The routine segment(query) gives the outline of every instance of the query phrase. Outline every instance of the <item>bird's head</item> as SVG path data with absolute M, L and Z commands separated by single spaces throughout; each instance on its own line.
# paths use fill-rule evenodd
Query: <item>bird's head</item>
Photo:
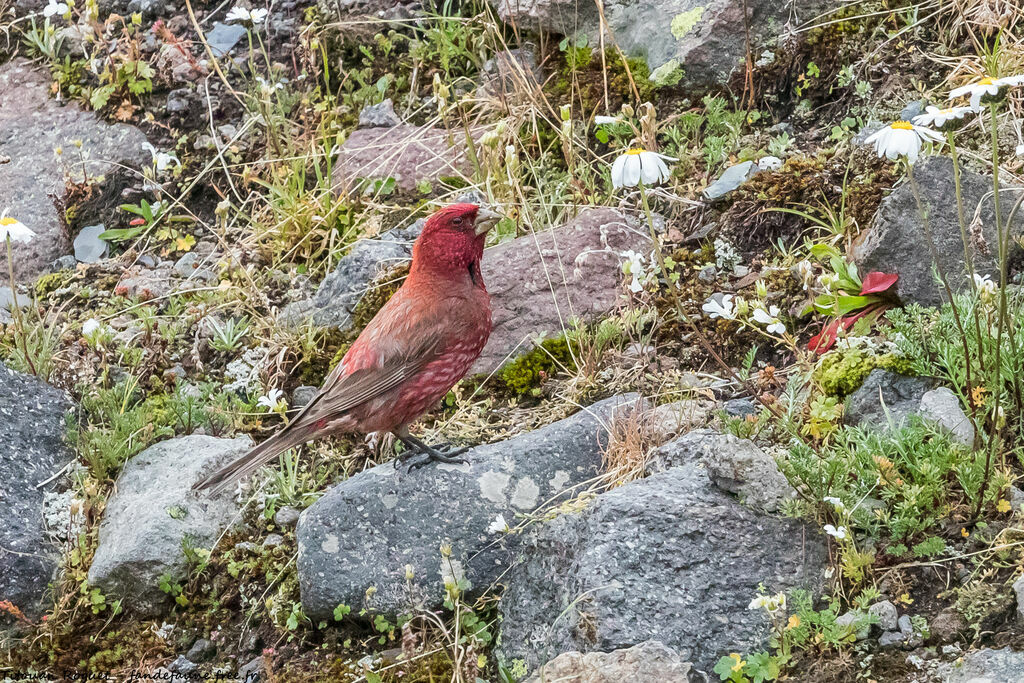
M 442 208 L 429 217 L 413 249 L 412 271 L 428 270 L 437 273 L 463 274 L 474 263 L 478 264 L 483 253 L 487 232 L 502 218 L 499 214 L 474 204 L 460 203 Z

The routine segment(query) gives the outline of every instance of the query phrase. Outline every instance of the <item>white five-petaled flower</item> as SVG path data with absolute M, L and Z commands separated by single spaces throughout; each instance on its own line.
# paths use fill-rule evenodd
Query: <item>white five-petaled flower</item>
M 19 221 L 13 218 L 4 216 L 0 216 L 0 242 L 9 240 L 15 242 L 29 243 L 36 234 L 32 230 Z
M 667 180 L 671 175 L 665 161 L 676 161 L 677 159 L 639 148 L 631 148 L 616 158 L 612 165 L 611 174 L 614 189 L 625 187 L 635 187 L 641 182 L 646 186 L 651 186 L 659 184 Z
M 54 16 L 65 16 L 69 11 L 69 6 L 63 2 L 58 2 L 55 0 L 49 0 L 48 4 L 44 7 L 43 12 L 44 17 L 48 18 Z
M 983 98 L 997 98 L 1003 89 L 1010 87 L 1016 87 L 1024 84 L 1024 75 L 1011 76 L 1013 77 L 999 78 L 985 77 L 976 82 L 953 89 L 949 95 L 950 100 L 970 95 L 970 107 L 976 111 L 980 109 Z
M 702 306 L 702 310 L 711 318 L 735 319 L 735 307 L 733 303 L 733 295 L 727 293 L 721 297 L 721 302 L 712 297 L 707 300 Z
M 926 107 L 925 113 L 915 116 L 912 120 L 914 125 L 926 127 L 933 127 L 940 130 L 945 130 L 948 125 L 958 125 L 966 115 L 972 111 L 971 107 L 958 106 L 960 107 L 941 108 L 930 105 Z
M 823 501 L 832 505 L 836 511 L 841 512 L 845 511 L 845 505 L 840 498 L 831 496 L 823 497 Z
M 226 19 L 228 22 L 235 21 L 257 25 L 261 24 L 265 19 L 268 13 L 266 9 L 261 8 L 250 10 L 239 5 L 232 8 L 227 14 Z
M 629 288 L 631 292 L 637 293 L 643 290 L 643 284 L 641 279 L 645 274 L 645 264 L 646 258 L 642 255 L 632 250 L 628 250 L 622 253 L 623 263 L 623 273 L 633 276 Z
M 770 613 L 774 613 L 780 610 L 785 610 L 787 603 L 785 593 L 779 593 L 773 596 L 760 595 L 753 599 L 748 605 L 748 610 L 764 609 Z
M 488 532 L 493 534 L 506 533 L 511 529 L 502 514 L 498 514 L 488 527 Z
M 871 135 L 865 140 L 865 144 L 873 144 L 878 157 L 886 156 L 889 160 L 895 160 L 904 155 L 911 165 L 917 161 L 923 140 L 938 142 L 942 140 L 942 136 L 933 130 L 904 121 L 896 121 Z
M 785 326 L 779 319 L 780 310 L 778 306 L 772 305 L 767 309 L 761 307 L 755 308 L 752 316 L 755 322 L 765 326 L 768 333 L 777 334 L 785 334 L 786 330 Z
M 988 300 L 994 297 L 998 290 L 998 284 L 992 280 L 989 275 L 981 275 L 974 272 L 973 279 L 976 287 L 982 300 Z
M 143 148 L 149 151 L 151 155 L 157 171 L 163 171 L 172 166 L 180 166 L 181 163 L 174 153 L 167 153 L 159 151 L 151 144 L 147 142 L 143 144 Z
M 270 412 L 275 412 L 283 407 L 287 407 L 287 403 L 283 400 L 283 393 L 279 388 L 271 388 L 266 395 L 260 397 L 256 405 L 265 407 Z
M 825 532 L 829 535 L 841 540 L 847 538 L 847 529 L 843 526 L 836 527 L 830 524 L 826 524 L 823 528 Z

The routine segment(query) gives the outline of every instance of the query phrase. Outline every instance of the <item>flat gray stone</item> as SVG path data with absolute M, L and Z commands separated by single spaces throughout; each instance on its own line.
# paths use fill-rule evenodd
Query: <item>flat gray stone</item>
M 873 604 L 868 608 L 868 612 L 878 618 L 877 626 L 883 631 L 895 631 L 898 627 L 898 621 L 899 617 L 897 609 L 891 601 L 886 600 Z
M 510 567 L 512 552 L 521 537 L 489 530 L 500 514 L 509 525 L 515 525 L 517 513 L 528 514 L 552 499 L 564 499 L 572 486 L 593 477 L 601 471 L 606 424 L 621 406 L 635 406 L 635 396 L 610 398 L 570 417 L 500 443 L 478 446 L 467 453 L 468 465 L 431 464 L 406 474 L 389 462 L 360 473 L 334 487 L 302 514 L 297 528 L 299 585 L 304 613 L 314 620 L 330 618 L 338 604 L 349 605 L 354 613 L 363 608 L 391 617 L 424 609 L 440 609 L 444 576 L 467 579 L 472 585 L 469 595 L 480 595 Z M 451 557 L 442 557 L 441 544 L 450 546 Z
M 61 203 L 67 198 L 65 172 L 76 182 L 83 181 L 83 168 L 91 182 L 99 181 L 96 196 L 112 196 L 110 211 L 115 209 L 126 173 L 121 166 L 136 167 L 149 162 L 149 154 L 142 147 L 147 140 L 140 130 L 124 124 L 110 125 L 100 119 L 95 112 L 82 111 L 76 103 L 64 105 L 50 98 L 51 76 L 20 57 L 0 66 L 0 156 L 10 157 L 11 161 L 0 165 L 0 207 L 38 234 L 32 242 L 13 244 L 16 279 L 27 281 L 44 272 L 55 259 L 73 251 L 63 213 L 55 209 L 53 196 Z M 59 157 L 54 154 L 58 147 L 64 152 Z M 81 150 L 75 146 L 74 141 L 81 141 Z
M 231 491 L 212 496 L 208 493 L 195 494 L 190 488 L 205 475 L 245 453 L 253 444 L 248 436 L 229 439 L 192 435 L 157 443 L 130 459 L 118 477 L 114 494 L 108 501 L 99 530 L 99 543 L 88 575 L 89 583 L 101 589 L 109 600 L 123 599 L 123 607 L 143 615 L 157 615 L 169 597 L 159 589 L 160 577 L 167 573 L 175 580 L 183 579 L 188 565 L 181 546 L 186 539 L 195 547 L 211 549 L 222 532 L 235 521 L 239 510 Z
M 106 256 L 109 250 L 109 246 L 105 240 L 101 239 L 100 235 L 106 231 L 106 227 L 102 224 L 83 227 L 73 242 L 74 256 L 78 262 L 87 263 L 94 263 Z
M 387 128 L 396 126 L 401 124 L 402 122 L 395 112 L 392 100 L 389 97 L 380 103 L 366 106 L 359 112 L 359 128 L 375 128 L 380 127 Z
M 534 675 L 527 679 L 526 683 L 552 683 L 556 681 L 571 683 L 627 683 L 632 682 L 689 683 L 692 666 L 661 642 L 652 640 L 643 642 L 633 647 L 606 652 L 570 652 L 562 653 L 546 664 Z
M 223 57 L 229 53 L 246 35 L 246 28 L 240 24 L 228 24 L 217 22 L 206 34 L 206 38 L 215 57 Z
M 709 672 L 720 657 L 731 652 L 749 652 L 765 648 L 770 626 L 765 611 L 747 609 L 762 584 L 771 594 L 801 586 L 818 592 L 828 560 L 822 533 L 797 521 L 757 513 L 717 487 L 703 466 L 691 462 L 602 493 L 588 506 L 541 523 L 526 536 L 515 564 L 503 580 L 507 587 L 499 605 L 502 627 L 499 654 L 507 663 L 522 659 L 530 670 L 565 651 L 593 652 L 625 648 L 646 640 L 658 640 L 701 669 Z
M 939 387 L 924 394 L 921 398 L 918 412 L 922 417 L 935 423 L 950 434 L 955 440 L 965 445 L 972 446 L 975 438 L 975 428 L 963 410 L 959 399 L 948 387 Z
M 983 649 L 970 652 L 955 663 L 942 665 L 939 672 L 944 683 L 1024 683 L 1024 652 L 1016 652 L 1008 648 L 1002 649 Z
M 0 531 L 0 600 L 9 600 L 32 619 L 43 612 L 41 601 L 57 566 L 59 551 L 48 542 L 44 526 L 44 495 L 55 488 L 52 483 L 42 488 L 36 487 L 54 476 L 71 461 L 72 455 L 63 442 L 65 414 L 73 405 L 64 393 L 33 377 L 13 371 L 0 362 L 0 495 L 4 508 L 4 522 Z
M 874 369 L 867 377 L 861 387 L 847 398 L 843 419 L 845 424 L 881 429 L 902 425 L 909 415 L 918 413 L 922 396 L 932 388 L 933 382 L 926 378 L 904 376 L 882 369 Z
M 704 190 L 703 194 L 706 199 L 714 200 L 722 197 L 738 188 L 758 170 L 754 161 L 745 161 L 727 168 L 718 179 Z

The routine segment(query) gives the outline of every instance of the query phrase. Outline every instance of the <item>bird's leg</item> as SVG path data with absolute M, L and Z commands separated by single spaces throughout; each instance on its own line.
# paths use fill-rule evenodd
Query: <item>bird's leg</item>
M 434 461 L 451 464 L 465 464 L 467 461 L 459 456 L 468 451 L 468 447 L 452 449 L 439 450 L 426 444 L 417 438 L 410 435 L 395 434 L 410 450 L 408 457 L 404 454 L 400 459 L 411 470 Z M 420 457 L 413 458 L 414 453 Z

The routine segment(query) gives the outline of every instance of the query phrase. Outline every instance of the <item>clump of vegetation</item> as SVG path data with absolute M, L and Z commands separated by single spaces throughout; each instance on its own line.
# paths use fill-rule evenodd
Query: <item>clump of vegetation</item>
M 542 341 L 534 349 L 505 365 L 498 375 L 498 380 L 503 388 L 513 396 L 534 395 L 544 381 L 560 371 L 574 372 L 576 368 L 576 357 L 568 339 L 563 336 Z
M 885 369 L 899 374 L 914 375 L 912 362 L 896 353 L 874 354 L 862 347 L 845 347 L 828 352 L 822 357 L 815 371 L 814 378 L 825 394 L 830 396 L 845 397 L 858 389 L 873 369 Z

